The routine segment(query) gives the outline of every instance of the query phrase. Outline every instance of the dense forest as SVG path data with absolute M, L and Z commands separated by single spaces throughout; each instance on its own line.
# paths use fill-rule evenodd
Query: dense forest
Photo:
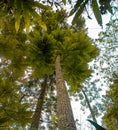
M 53 0 L 19 0 L 1 0 L 0 3 L 0 130 L 76 130 L 81 130 L 81 124 L 74 118 L 73 111 L 71 104 L 71 98 L 76 100 L 76 102 L 80 101 L 80 106 L 83 112 L 88 109 L 90 113 L 86 121 L 92 127 L 88 130 L 96 129 L 95 130 L 118 130 L 118 57 L 118 13 L 118 0 L 76 0 L 78 1 L 66 0 L 59 1 Z M 94 20 L 91 16 L 92 11 L 99 26 L 102 28 L 104 22 L 101 18 L 105 15 L 110 15 L 110 19 L 106 25 L 106 29 L 100 32 L 98 39 L 93 39 L 88 36 L 88 31 L 85 24 L 86 20 L 84 16 L 87 15 L 88 19 Z M 73 17 L 71 25 L 67 23 L 68 19 L 72 16 Z

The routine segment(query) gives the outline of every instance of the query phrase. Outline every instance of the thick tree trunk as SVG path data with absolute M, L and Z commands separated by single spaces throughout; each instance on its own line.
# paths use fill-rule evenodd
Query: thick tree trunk
M 68 94 L 65 84 L 63 76 L 61 69 L 60 60 L 60 55 L 58 55 L 56 59 L 55 67 L 56 71 L 56 82 L 57 98 L 57 108 L 58 124 L 58 129 L 61 130 L 76 130 L 76 128 L 73 115 L 72 110 L 70 103 L 69 95 Z
M 93 121 L 97 123 L 97 121 L 95 117 L 94 113 L 92 109 L 88 98 L 84 90 L 82 88 L 82 93 L 83 93 L 86 100 L 88 106 L 91 113 L 91 115 L 93 119 Z
M 38 130 L 40 118 L 41 116 L 42 105 L 43 105 L 45 93 L 47 82 L 47 77 L 45 77 L 44 81 L 41 85 L 41 93 L 40 93 L 36 107 L 36 109 L 32 118 L 32 122 L 31 125 L 30 130 Z

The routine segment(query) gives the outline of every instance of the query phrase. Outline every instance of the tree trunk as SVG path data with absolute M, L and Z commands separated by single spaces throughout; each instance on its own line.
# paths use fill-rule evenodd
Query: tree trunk
M 40 118 L 41 116 L 42 105 L 43 105 L 45 93 L 47 82 L 47 78 L 46 76 L 42 84 L 41 85 L 41 92 L 39 96 L 38 100 L 34 114 L 32 118 L 32 122 L 31 125 L 30 130 L 38 130 Z
M 56 82 L 57 98 L 57 109 L 58 125 L 58 129 L 61 130 L 76 130 L 76 128 L 73 115 L 71 106 L 69 97 L 65 84 L 63 76 L 61 69 L 60 60 L 60 55 L 58 55 L 56 59 L 55 65 L 56 73 Z
M 84 90 L 82 88 L 82 93 L 83 93 L 86 100 L 88 106 L 91 113 L 91 115 L 93 119 L 93 121 L 97 123 L 97 121 L 95 117 L 94 113 L 89 102 L 89 100 Z

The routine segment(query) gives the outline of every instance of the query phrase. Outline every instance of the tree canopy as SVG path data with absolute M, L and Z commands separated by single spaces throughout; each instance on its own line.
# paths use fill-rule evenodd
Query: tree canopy
M 82 89 L 82 91 L 91 109 L 91 113 L 95 122 L 97 122 L 94 117 L 99 113 L 95 113 L 96 108 L 98 108 L 99 104 L 94 107 L 93 112 L 89 102 L 93 101 L 95 96 L 89 99 L 86 95 L 99 89 L 91 89 L 90 86 L 95 87 L 96 80 L 93 84 L 88 82 L 90 81 L 85 79 L 91 77 L 92 69 L 98 65 L 96 61 L 100 62 L 100 66 L 108 62 L 113 69 L 112 62 L 108 61 L 108 51 L 101 57 L 98 55 L 102 45 L 97 49 L 98 43 L 104 43 L 108 42 L 108 48 L 111 47 L 113 52 L 114 48 L 111 44 L 112 40 L 115 44 L 117 40 L 116 34 L 117 29 L 114 23 L 118 20 L 113 20 L 113 22 L 108 24 L 109 28 L 112 27 L 112 31 L 107 31 L 101 34 L 100 38 L 96 41 L 96 45 L 88 36 L 84 27 L 84 20 L 82 16 L 82 12 L 86 12 L 89 18 L 89 6 L 93 12 L 98 23 L 102 26 L 102 15 L 107 13 L 107 11 L 113 14 L 116 7 L 114 0 L 100 0 L 99 2 L 96 0 L 80 0 L 76 1 L 74 6 L 72 0 L 67 1 L 63 0 L 59 2 L 55 1 L 48 1 L 20 0 L 22 1 L 14 0 L 1 0 L 0 3 L 0 116 L 0 127 L 13 128 L 22 128 L 28 129 L 32 125 L 31 130 L 40 127 L 45 129 L 47 127 L 51 129 L 70 130 L 75 130 L 76 129 L 70 102 L 70 95 L 76 96 Z M 109 125 L 111 122 L 113 129 L 117 128 L 117 120 L 111 108 L 116 112 L 117 101 L 114 96 L 117 92 L 117 84 L 115 81 L 114 84 L 110 86 L 110 90 L 107 92 L 106 96 L 108 100 L 106 100 L 106 114 L 104 118 L 107 127 L 111 129 Z M 72 4 L 72 10 L 68 13 L 62 8 L 67 4 Z M 67 24 L 67 17 L 74 15 L 72 26 Z M 45 127 L 40 123 L 47 117 L 47 122 L 51 122 L 52 124 Z M 104 79 L 108 78 L 106 82 L 112 77 L 113 72 L 107 69 L 108 74 Z M 94 61 L 93 66 L 88 67 L 88 63 L 93 60 L 97 56 L 98 56 Z M 35 114 L 39 110 L 39 117 Z M 112 33 L 114 37 L 109 37 Z M 88 85 L 83 86 L 83 82 Z M 99 67 L 97 67 L 97 68 L 99 72 Z M 117 72 L 117 69 L 113 70 Z M 66 85 L 66 84 L 68 85 L 68 90 Z M 79 94 L 81 99 L 81 92 L 80 94 Z M 109 98 L 111 102 L 108 102 Z M 35 127 L 37 122 L 37 127 Z
M 55 61 L 57 56 L 60 55 L 61 59 L 61 63 L 62 71 L 64 75 L 64 78 L 70 86 L 70 92 L 75 92 L 80 91 L 80 87 L 85 78 L 89 76 L 91 72 L 92 71 L 88 69 L 88 67 L 87 63 L 91 61 L 97 54 L 98 56 L 98 51 L 96 47 L 95 46 L 91 44 L 91 39 L 85 34 L 82 31 L 78 32 L 71 28 L 65 21 L 66 14 L 63 9 L 62 11 L 53 12 L 51 11 L 42 11 L 42 15 L 44 12 L 46 17 L 45 18 L 43 14 L 42 16 L 42 20 L 43 18 L 46 22 L 45 23 L 47 27 L 47 31 L 45 31 L 38 25 L 34 26 L 28 36 L 27 37 L 25 33 L 19 31 L 17 34 L 13 25 L 14 21 L 7 24 L 6 25 L 10 26 L 10 30 L 8 30 L 7 26 L 3 29 L 1 35 L 0 33 L 1 39 L 1 56 L 9 61 L 9 65 L 6 67 L 9 69 L 9 73 L 11 73 L 11 77 L 13 78 L 13 83 L 17 86 L 19 86 L 19 90 L 13 90 L 17 93 L 18 93 L 24 89 L 25 89 L 25 85 L 23 81 L 22 80 L 24 73 L 24 71 L 26 71 L 29 65 L 32 69 L 32 76 L 37 79 L 45 78 L 43 77 L 46 75 L 55 75 Z M 16 83 L 20 82 L 20 84 L 24 84 L 24 87 L 20 86 Z M 7 96 L 5 99 L 9 100 L 8 99 Z M 62 14 L 61 19 L 60 18 L 60 14 L 61 16 Z M 9 76 L 7 75 L 6 79 Z M 4 37 L 6 37 L 5 41 Z M 5 48 L 5 52 L 4 54 L 4 50 Z M 6 36 L 7 33 L 7 38 Z M 72 61 L 71 63 L 69 62 Z

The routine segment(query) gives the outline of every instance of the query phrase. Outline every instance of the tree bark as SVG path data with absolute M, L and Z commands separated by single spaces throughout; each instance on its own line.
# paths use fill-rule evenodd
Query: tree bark
M 61 130 L 76 130 L 76 128 L 75 124 L 72 110 L 69 97 L 65 84 L 63 76 L 61 69 L 60 60 L 60 55 L 58 55 L 56 59 L 55 65 L 56 75 L 56 83 L 57 99 L 57 109 L 58 125 L 58 129 Z
M 44 81 L 41 85 L 41 92 L 39 96 L 38 100 L 34 114 L 32 118 L 32 122 L 30 128 L 30 130 L 38 130 L 40 118 L 41 118 L 41 113 L 42 107 L 44 100 L 45 93 L 47 82 L 47 77 L 45 77 Z
M 86 100 L 88 106 L 91 113 L 91 115 L 93 119 L 93 121 L 97 123 L 97 121 L 95 117 L 94 113 L 89 102 L 89 100 L 84 90 L 82 88 L 82 93 L 83 93 Z

